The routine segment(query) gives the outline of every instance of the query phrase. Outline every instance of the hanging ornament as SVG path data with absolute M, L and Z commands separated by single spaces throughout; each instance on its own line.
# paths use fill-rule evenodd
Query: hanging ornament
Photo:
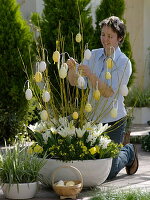
M 118 113 L 118 112 L 117 108 L 112 108 L 112 111 L 111 109 L 110 114 L 112 118 L 116 118 Z
M 32 96 L 32 92 L 31 89 L 28 88 L 25 93 L 25 97 L 27 100 L 31 100 L 33 95 Z
M 84 79 L 80 74 L 77 81 L 78 85 L 78 87 L 83 88 L 84 88 L 85 84 L 85 80 Z
M 108 80 L 111 79 L 111 75 L 110 72 L 107 71 L 105 74 L 105 78 Z
M 59 51 L 56 50 L 53 54 L 52 58 L 53 58 L 54 63 L 57 62 L 59 62 L 60 58 L 60 54 Z
M 39 70 L 40 72 L 44 72 L 46 69 L 46 65 L 45 61 L 41 61 L 39 64 Z
M 93 95 L 94 99 L 98 101 L 100 98 L 100 91 L 98 89 L 94 91 Z
M 72 115 L 73 119 L 76 119 L 74 120 L 78 119 L 78 113 L 76 112 L 75 111 Z
M 44 102 L 48 102 L 50 99 L 50 95 L 48 91 L 45 91 L 42 96 L 42 98 Z
M 82 39 L 82 37 L 80 33 L 79 32 L 76 36 L 76 42 L 80 43 Z
M 42 73 L 40 72 L 36 72 L 35 74 L 35 78 L 34 76 L 36 82 L 41 82 L 42 80 Z
M 120 88 L 120 94 L 123 96 L 127 96 L 128 94 L 128 87 L 124 84 L 125 85 L 121 85 Z
M 62 79 L 66 78 L 67 75 L 67 71 L 65 67 L 61 66 L 61 67 L 59 71 L 59 77 Z
M 91 56 L 91 51 L 88 49 L 87 48 L 84 52 L 84 59 L 89 60 Z
M 48 118 L 48 114 L 46 110 L 43 110 L 40 115 L 41 119 L 41 120 L 46 121 Z
M 92 107 L 90 103 L 87 103 L 85 106 L 85 111 L 87 112 L 91 112 L 92 111 Z
M 106 66 L 108 69 L 112 69 L 113 65 L 113 61 L 112 58 L 108 58 L 106 61 Z
M 68 67 L 67 63 L 63 63 L 62 65 L 66 70 L 67 71 L 68 71 Z
M 116 118 L 118 114 L 118 101 L 115 99 L 113 102 L 113 107 L 110 112 L 110 116 L 113 118 Z M 116 106 L 115 108 L 115 104 L 116 102 Z
M 93 98 L 98 101 L 100 98 L 100 91 L 98 89 L 98 80 L 96 83 L 96 89 L 93 93 Z

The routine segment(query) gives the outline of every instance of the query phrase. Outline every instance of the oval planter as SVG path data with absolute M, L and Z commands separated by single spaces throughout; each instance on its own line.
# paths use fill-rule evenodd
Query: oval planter
M 27 183 L 11 184 L 12 185 L 7 184 L 3 184 L 2 186 L 2 190 L 6 198 L 13 199 L 26 199 L 33 198 L 35 195 L 37 191 L 38 185 L 37 181 L 32 183 Z
M 40 173 L 43 177 L 43 183 L 51 185 L 51 176 L 54 170 L 59 167 L 64 165 L 68 166 L 69 165 L 76 167 L 81 173 L 83 178 L 83 187 L 93 187 L 102 184 L 107 178 L 109 174 L 111 168 L 112 162 L 112 158 L 105 158 L 107 159 L 88 160 L 80 161 L 64 162 L 59 160 L 53 159 L 47 159 L 47 161 L 46 163 L 40 171 Z M 63 180 L 72 180 L 77 179 L 77 174 L 75 174 L 69 171 L 66 172 L 62 170 L 57 174 L 57 178 L 56 181 Z

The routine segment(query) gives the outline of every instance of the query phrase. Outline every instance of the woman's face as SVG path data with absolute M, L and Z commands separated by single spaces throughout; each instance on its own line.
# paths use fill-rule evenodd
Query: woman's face
M 101 37 L 100 35 L 101 41 L 101 42 L 106 52 L 110 52 L 108 51 L 112 48 L 110 47 L 114 47 L 115 49 L 117 48 L 119 44 L 120 38 L 119 39 L 117 33 L 113 31 L 111 27 L 107 26 L 103 26 L 101 32 Z

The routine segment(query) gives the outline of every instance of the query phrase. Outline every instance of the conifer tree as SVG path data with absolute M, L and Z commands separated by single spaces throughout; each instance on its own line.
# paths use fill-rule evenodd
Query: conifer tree
M 100 5 L 99 6 L 96 10 L 96 27 L 94 35 L 95 35 L 93 43 L 94 48 L 98 48 L 103 46 L 100 43 L 100 29 L 99 24 L 102 20 L 111 16 L 116 16 L 123 20 L 125 23 L 125 21 L 123 18 L 123 16 L 125 8 L 125 4 L 124 0 L 102 0 Z M 133 84 L 135 77 L 135 63 L 132 56 L 132 52 L 130 43 L 129 38 L 129 33 L 127 33 L 123 44 L 121 47 L 122 51 L 128 56 L 131 61 L 132 65 L 132 74 L 130 80 L 128 84 L 128 88 L 129 87 Z
M 32 40 L 32 37 L 29 26 L 26 23 L 22 18 L 19 6 L 15 0 L 0 0 L 0 72 L 1 76 L 0 81 L 0 86 L 1 90 L 0 95 L 0 138 L 4 138 L 6 139 L 11 138 L 18 133 L 23 129 L 24 120 L 26 115 L 26 111 L 28 108 L 28 103 L 25 97 L 23 89 L 24 88 L 24 84 L 27 78 L 23 70 L 23 67 L 19 52 L 20 51 L 26 67 L 31 69 L 30 67 L 29 50 L 29 46 Z
M 71 57 L 75 57 L 78 61 L 81 61 L 81 44 L 75 42 L 75 38 L 76 34 L 80 32 L 82 34 L 83 31 L 83 36 L 84 44 L 88 42 L 89 48 L 91 44 L 91 37 L 93 34 L 92 19 L 90 15 L 90 8 L 86 9 L 86 7 L 90 1 L 90 0 L 56 0 L 44 0 L 43 22 L 41 24 L 41 31 L 43 43 L 48 51 L 50 56 L 50 61 L 53 53 L 56 49 L 56 40 L 60 39 L 61 37 L 64 42 L 64 49 L 60 50 L 63 51 L 68 52 Z

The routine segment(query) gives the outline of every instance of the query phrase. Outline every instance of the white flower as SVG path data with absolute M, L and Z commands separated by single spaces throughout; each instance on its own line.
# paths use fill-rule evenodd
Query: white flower
M 87 144 L 89 142 L 91 142 L 91 144 L 94 144 L 97 138 L 96 136 L 91 133 L 90 132 L 86 140 Z
M 50 130 L 48 130 L 42 134 L 43 138 L 45 142 L 46 144 L 47 142 L 49 137 L 51 137 L 51 135 Z
M 42 123 L 35 123 L 35 125 L 29 125 L 28 128 L 34 132 L 38 132 L 41 133 L 46 131 L 47 129 L 46 123 L 44 122 L 40 122 Z
M 84 126 L 83 124 L 83 129 L 87 131 L 92 131 L 93 129 L 92 120 L 91 122 L 87 122 Z
M 61 126 L 66 127 L 68 126 L 68 122 L 69 123 L 67 118 L 65 117 L 60 117 L 59 120 L 59 124 L 60 122 Z
M 50 129 L 53 134 L 57 134 L 57 129 L 55 127 L 51 127 Z
M 99 144 L 99 146 L 103 147 L 102 148 L 102 149 L 106 149 L 108 145 L 111 141 L 112 140 L 105 137 L 100 137 L 99 141 L 100 139 Z
M 85 129 L 77 128 L 76 127 L 76 131 L 78 138 L 82 138 L 84 134 L 86 131 Z

